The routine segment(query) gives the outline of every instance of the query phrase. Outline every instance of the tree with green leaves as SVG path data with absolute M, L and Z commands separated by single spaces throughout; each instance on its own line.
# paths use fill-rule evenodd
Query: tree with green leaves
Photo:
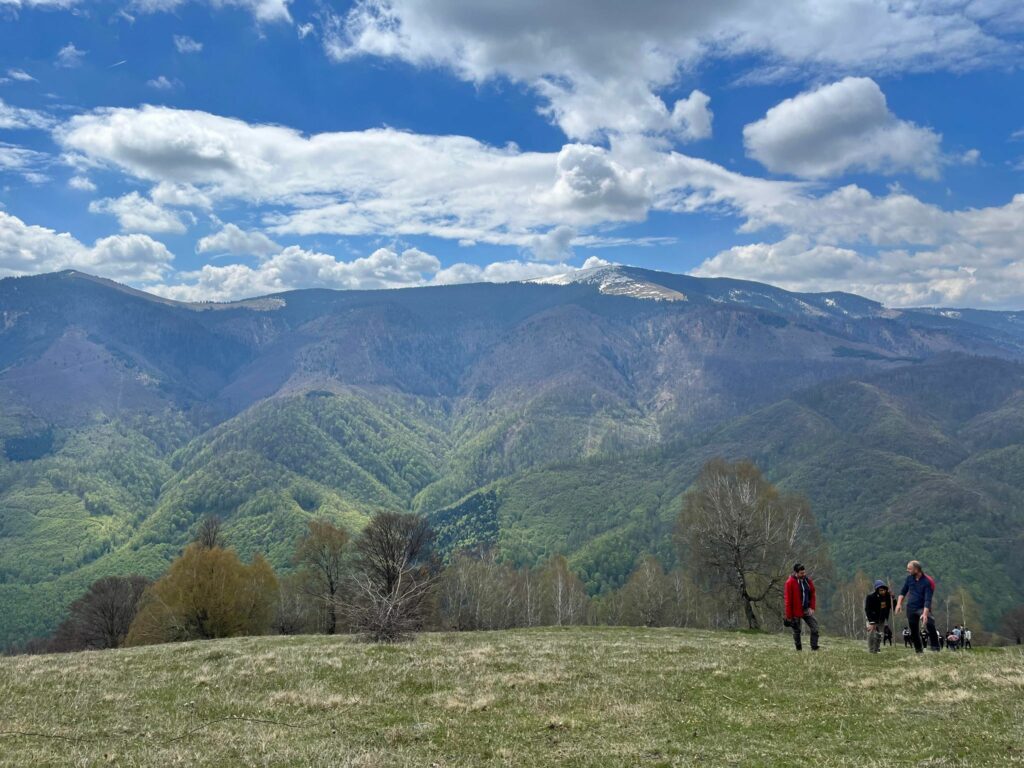
M 717 457 L 704 465 L 694 487 L 687 493 L 677 526 L 677 536 L 684 560 L 689 560 L 692 568 L 700 568 L 704 580 L 721 587 L 738 602 L 749 628 L 758 630 L 764 622 L 759 613 L 779 601 L 783 585 L 796 559 L 812 566 L 828 558 L 820 531 L 806 499 L 796 495 L 783 493 L 765 479 L 756 465 L 748 461 L 731 463 Z
M 272 567 L 262 555 L 256 554 L 249 565 L 242 563 L 234 551 L 218 547 L 208 548 L 193 542 L 170 566 L 166 574 L 152 585 L 143 595 L 138 613 L 131 625 L 126 644 L 131 645 L 264 634 L 270 629 L 278 596 L 278 583 Z

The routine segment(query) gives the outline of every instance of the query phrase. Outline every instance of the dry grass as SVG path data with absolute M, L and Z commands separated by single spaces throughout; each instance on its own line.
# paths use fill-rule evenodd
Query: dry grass
M 899 648 L 872 657 L 858 644 L 833 640 L 819 654 L 795 654 L 785 637 L 672 630 L 573 628 L 506 632 L 426 635 L 399 646 L 372 646 L 341 637 L 253 638 L 63 656 L 0 659 L 0 765 L 53 766 L 523 766 L 840 766 L 1024 766 L 1024 656 L 1017 650 L 917 656 Z

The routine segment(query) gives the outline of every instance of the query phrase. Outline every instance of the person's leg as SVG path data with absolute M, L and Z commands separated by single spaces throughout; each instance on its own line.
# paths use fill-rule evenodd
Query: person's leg
M 801 622 L 800 618 L 793 618 L 791 625 L 796 650 L 802 650 L 801 627 Z
M 907 616 L 911 632 L 911 636 L 916 654 L 923 652 L 923 646 L 921 638 L 920 623 L 921 612 L 908 611 Z
M 939 651 L 940 649 L 939 637 L 933 617 L 930 614 L 926 623 L 926 627 L 930 646 L 932 651 Z
M 877 624 L 872 624 L 871 627 L 868 631 L 868 650 L 872 653 L 876 653 L 880 651 L 881 638 L 881 634 L 879 631 Z
M 819 646 L 819 626 L 816 617 L 812 615 L 809 616 L 805 615 L 804 620 L 807 624 L 810 630 L 811 650 L 817 650 Z

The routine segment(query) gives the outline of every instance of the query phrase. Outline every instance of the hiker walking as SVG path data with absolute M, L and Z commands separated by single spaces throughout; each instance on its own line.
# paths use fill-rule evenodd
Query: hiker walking
M 895 612 L 900 613 L 906 601 L 907 616 L 916 653 L 923 653 L 922 632 L 926 632 L 932 650 L 936 651 L 940 650 L 938 634 L 931 613 L 932 599 L 934 592 L 933 582 L 924 572 L 920 562 L 912 559 L 907 565 L 907 577 L 896 604 Z
M 793 572 L 786 581 L 784 591 L 784 603 L 786 623 L 792 628 L 796 651 L 802 650 L 801 621 L 805 622 L 810 630 L 811 651 L 817 651 L 819 647 L 819 626 L 815 616 L 816 602 L 815 588 L 813 582 L 806 574 L 806 570 L 803 564 L 797 562 L 793 568 Z
M 891 593 L 883 580 L 875 580 L 873 591 L 868 594 L 865 599 L 865 614 L 867 619 L 868 647 L 870 653 L 879 653 L 883 636 L 881 630 L 883 626 L 888 629 L 889 616 L 893 606 Z

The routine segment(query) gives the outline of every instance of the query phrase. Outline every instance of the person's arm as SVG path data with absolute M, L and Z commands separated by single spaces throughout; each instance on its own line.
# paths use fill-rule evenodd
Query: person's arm
M 909 581 L 906 579 L 899 595 L 895 609 L 895 613 L 900 613 L 902 609 L 902 605 L 909 588 Z
M 924 607 L 922 614 L 922 619 L 926 621 L 930 614 L 932 602 L 933 592 L 930 581 L 926 577 L 923 577 Z
M 791 601 L 790 582 L 788 579 L 784 587 L 784 616 L 788 619 L 792 618 L 791 609 Z

